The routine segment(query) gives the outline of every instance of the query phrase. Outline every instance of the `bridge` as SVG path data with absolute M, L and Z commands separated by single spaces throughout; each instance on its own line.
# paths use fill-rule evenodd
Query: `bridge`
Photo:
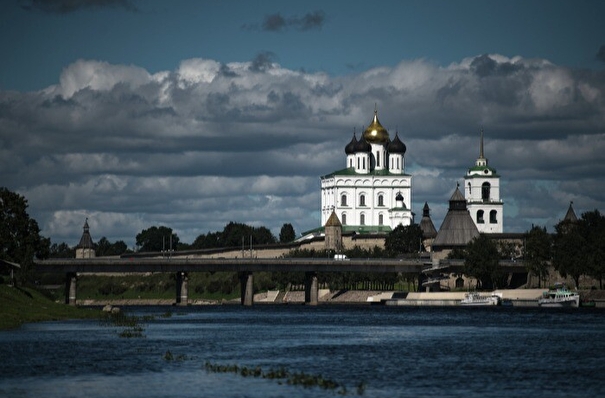
M 253 304 L 253 272 L 304 272 L 306 276 L 305 281 L 305 304 L 318 305 L 318 283 L 317 274 L 321 272 L 406 273 L 428 273 L 435 271 L 461 272 L 464 264 L 463 260 L 443 260 L 435 264 L 425 262 L 421 259 L 352 259 L 343 261 L 331 259 L 311 258 L 238 258 L 234 259 L 214 258 L 185 258 L 177 256 L 173 257 L 132 257 L 128 258 L 106 257 L 83 259 L 62 259 L 34 260 L 37 272 L 52 273 L 61 273 L 66 275 L 66 304 L 75 305 L 77 296 L 77 273 L 175 273 L 177 282 L 176 303 L 182 305 L 188 305 L 188 272 L 237 272 L 241 280 L 241 305 L 249 306 Z M 501 261 L 500 265 L 504 272 L 518 272 L 525 269 L 522 262 Z

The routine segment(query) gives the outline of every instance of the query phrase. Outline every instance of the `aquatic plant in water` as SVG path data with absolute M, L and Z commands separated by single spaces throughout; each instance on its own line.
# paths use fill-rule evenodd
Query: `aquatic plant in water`
M 126 327 L 118 333 L 118 337 L 129 338 L 143 338 L 145 337 L 143 333 L 144 329 L 140 322 L 140 317 L 128 315 L 122 312 L 112 313 L 104 313 L 101 319 L 101 324 L 107 326 L 111 326 Z M 145 317 L 144 320 L 150 320 L 154 318 Z
M 265 373 L 259 366 L 249 368 L 245 366 L 213 364 L 209 362 L 205 362 L 205 368 L 207 372 L 220 373 L 229 373 L 238 374 L 244 377 L 261 377 L 267 379 L 272 379 L 277 380 L 280 385 L 284 379 L 287 385 L 301 386 L 305 388 L 309 388 L 316 387 L 327 390 L 338 390 L 339 395 L 347 395 L 348 391 L 346 387 L 333 380 L 327 379 L 320 375 L 307 374 L 303 372 L 295 372 L 293 373 L 282 367 L 277 369 L 271 369 Z M 365 382 L 360 382 L 357 386 L 356 390 L 358 395 L 363 395 L 365 392 Z
M 183 361 L 189 359 L 187 356 L 188 355 L 180 354 L 175 357 L 171 352 L 172 351 L 167 350 L 163 356 L 164 360 L 169 361 Z

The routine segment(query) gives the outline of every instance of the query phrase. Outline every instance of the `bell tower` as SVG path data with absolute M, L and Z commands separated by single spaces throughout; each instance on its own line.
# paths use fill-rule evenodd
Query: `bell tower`
M 500 197 L 500 177 L 495 169 L 489 166 L 488 160 L 484 155 L 484 136 L 483 129 L 481 129 L 480 136 L 480 153 L 475 163 L 475 167 L 469 168 L 464 178 L 465 182 L 464 190 L 468 210 L 480 233 L 503 233 L 503 203 Z

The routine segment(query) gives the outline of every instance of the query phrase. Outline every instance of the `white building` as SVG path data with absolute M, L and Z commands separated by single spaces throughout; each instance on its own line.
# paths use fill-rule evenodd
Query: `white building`
M 406 147 L 396 134 L 391 142 L 388 131 L 379 123 L 376 110 L 373 119 L 358 141 L 354 132 L 352 140 L 345 148 L 346 158 L 345 168 L 321 177 L 321 222 L 324 226 L 334 211 L 341 222 L 343 231 L 370 232 L 389 232 L 400 224 L 407 226 L 413 222 L 411 207 L 411 191 L 412 177 L 405 173 L 405 157 Z
M 500 197 L 500 177 L 494 168 L 489 167 L 488 163 L 488 159 L 484 157 L 483 136 L 483 130 L 481 130 L 480 155 L 476 161 L 475 166 L 469 169 L 464 177 L 465 183 L 465 198 L 467 202 L 467 208 L 480 233 L 503 233 L 503 203 Z

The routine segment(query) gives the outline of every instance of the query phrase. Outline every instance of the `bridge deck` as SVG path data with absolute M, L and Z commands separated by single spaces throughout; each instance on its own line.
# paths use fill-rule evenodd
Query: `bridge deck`
M 345 261 L 341 261 L 330 259 L 282 259 L 274 258 L 232 259 L 208 259 L 173 257 L 141 258 L 117 258 L 100 257 L 87 259 L 61 259 L 35 260 L 36 268 L 39 272 L 60 273 L 133 273 L 156 272 L 269 272 L 354 272 L 377 273 L 393 272 L 404 273 L 418 273 L 428 270 L 425 264 L 419 259 L 353 259 Z M 438 267 L 434 268 L 444 272 L 447 267 L 449 272 L 463 272 L 463 261 L 454 260 L 441 262 Z M 503 272 L 523 272 L 525 268 L 522 262 L 501 261 L 500 265 Z
M 222 271 L 231 272 L 277 272 L 375 272 L 379 273 L 390 272 L 417 273 L 421 271 L 422 262 L 414 260 L 366 259 L 358 259 L 347 261 L 338 261 L 330 259 L 262 259 L 198 259 L 174 257 L 170 258 L 102 258 L 80 259 L 55 259 L 35 261 L 36 269 L 41 272 L 60 273 L 121 273 L 154 272 L 218 272 Z

